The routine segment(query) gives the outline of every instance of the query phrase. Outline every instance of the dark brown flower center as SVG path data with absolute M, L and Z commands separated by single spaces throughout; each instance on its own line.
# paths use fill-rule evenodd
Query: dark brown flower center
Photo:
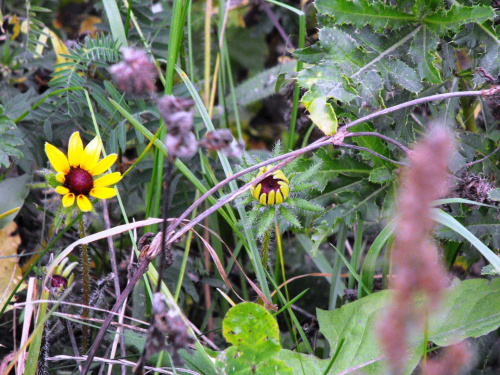
M 71 193 L 73 193 L 77 196 L 81 194 L 84 195 L 88 195 L 93 187 L 93 179 L 91 174 L 87 171 L 78 167 L 71 167 L 69 172 L 66 176 L 64 186 L 69 189 Z
M 261 189 L 260 194 L 266 193 L 267 194 L 271 191 L 275 191 L 275 192 L 280 190 L 280 185 L 277 183 L 282 180 L 278 179 L 274 179 L 272 175 L 271 175 L 262 180 L 260 184 L 262 185 Z
M 53 275 L 51 279 L 51 287 L 56 288 L 58 288 L 62 286 L 64 288 L 66 288 L 68 281 L 66 278 L 60 275 Z

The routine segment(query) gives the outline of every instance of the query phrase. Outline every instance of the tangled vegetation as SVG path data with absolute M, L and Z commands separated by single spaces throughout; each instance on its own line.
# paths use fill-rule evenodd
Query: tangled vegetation
M 492 374 L 500 372 L 500 188 L 500 39 L 498 2 L 478 0 L 416 0 L 383 2 L 370 0 L 263 1 L 113 0 L 90 1 L 14 0 L 0 4 L 0 231 L 0 372 L 7 374 L 91 373 L 240 374 Z

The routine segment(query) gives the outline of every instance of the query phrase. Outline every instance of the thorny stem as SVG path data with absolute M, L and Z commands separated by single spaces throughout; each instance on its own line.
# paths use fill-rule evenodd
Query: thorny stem
M 81 374 L 87 374 L 93 359 L 99 347 L 101 342 L 105 335 L 110 324 L 114 317 L 114 315 L 118 310 L 135 286 L 140 277 L 147 271 L 150 261 L 147 257 L 141 261 L 139 266 L 133 275 L 126 287 L 120 295 L 112 309 L 110 311 L 103 323 L 93 344 L 90 349 L 85 363 L 82 370 Z
M 82 267 L 83 291 L 83 299 L 82 304 L 88 307 L 89 303 L 90 290 L 89 269 L 89 264 L 88 249 L 87 244 L 82 244 L 81 247 Z M 82 352 L 84 353 L 87 351 L 89 335 L 89 328 L 87 325 L 83 325 L 82 330 Z M 82 215 L 78 220 L 78 225 L 80 238 L 84 238 L 86 235 Z M 89 316 L 89 308 L 84 307 L 82 312 L 82 316 L 84 320 Z

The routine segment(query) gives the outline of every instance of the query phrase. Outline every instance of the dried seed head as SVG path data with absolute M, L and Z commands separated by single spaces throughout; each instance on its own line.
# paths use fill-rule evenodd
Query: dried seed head
M 176 134 L 167 133 L 165 140 L 165 145 L 167 149 L 169 156 L 174 158 L 176 157 L 184 159 L 189 159 L 197 152 L 198 148 L 198 143 L 193 133 L 189 132 L 185 134 L 180 133 Z
M 112 66 L 111 65 L 110 72 L 112 73 L 114 81 L 121 90 L 129 94 L 140 96 L 152 95 L 156 91 L 154 81 L 158 74 L 155 64 L 150 59 L 143 50 L 128 48 L 123 48 L 121 49 L 123 61 Z
M 180 98 L 169 95 L 161 97 L 157 102 L 157 107 L 160 114 L 164 121 L 168 131 L 175 134 L 180 133 L 187 133 L 193 130 L 193 109 L 194 103 L 191 99 L 185 98 Z
M 244 147 L 244 142 L 237 142 L 232 135 L 229 129 L 220 129 L 212 132 L 208 132 L 205 137 L 199 144 L 204 147 L 210 151 L 220 151 L 228 157 L 236 157 L 241 158 Z
M 465 174 L 460 181 L 457 186 L 455 191 L 459 197 L 472 200 L 478 202 L 495 205 L 496 202 L 491 200 L 489 197 L 489 192 L 496 187 L 495 185 L 489 182 L 487 178 L 480 176 L 472 174 L 469 175 Z

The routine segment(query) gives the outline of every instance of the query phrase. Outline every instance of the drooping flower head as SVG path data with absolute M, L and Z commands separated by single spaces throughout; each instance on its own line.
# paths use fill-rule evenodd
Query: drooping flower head
M 94 197 L 100 199 L 107 199 L 115 196 L 117 193 L 116 189 L 108 186 L 113 185 L 120 181 L 122 175 L 118 172 L 110 173 L 94 180 L 94 177 L 105 173 L 115 162 L 117 158 L 117 154 L 111 154 L 99 161 L 102 147 L 102 142 L 96 137 L 84 148 L 83 143 L 78 132 L 74 132 L 70 137 L 68 151 L 68 157 L 61 151 L 49 143 L 45 143 L 45 151 L 51 164 L 57 172 L 56 179 L 59 184 L 56 188 L 56 192 L 63 195 L 62 202 L 63 206 L 68 208 L 73 206 L 76 203 L 80 211 L 87 212 L 92 210 L 92 204 L 88 197 Z
M 290 191 L 289 186 L 289 180 L 284 174 L 282 170 L 277 170 L 274 172 L 259 183 L 251 188 L 252 196 L 264 206 L 267 205 L 278 205 L 287 199 Z M 260 168 L 256 177 L 260 176 L 273 167 L 271 164 Z
M 65 266 L 69 260 L 68 258 L 64 258 L 61 262 L 56 268 L 53 273 L 49 284 L 52 292 L 52 293 L 59 297 L 63 291 L 68 288 L 72 285 L 74 279 L 74 275 L 72 272 L 79 262 L 73 262 Z

